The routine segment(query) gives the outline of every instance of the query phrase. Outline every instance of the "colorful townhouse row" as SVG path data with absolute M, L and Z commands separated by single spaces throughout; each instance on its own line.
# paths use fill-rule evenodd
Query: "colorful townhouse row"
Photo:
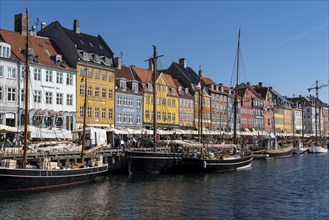
M 26 14 L 17 14 L 15 18 L 15 30 L 11 31 L 0 29 L 0 124 L 11 126 L 19 126 L 24 124 L 25 108 L 24 104 L 25 94 L 25 60 L 27 55 L 30 63 L 29 98 L 29 124 L 41 128 L 57 128 L 69 130 L 74 130 L 82 127 L 84 112 L 84 94 L 87 89 L 87 124 L 94 127 L 123 129 L 128 128 L 153 128 L 153 90 L 156 89 L 156 120 L 159 128 L 167 130 L 174 129 L 200 129 L 202 124 L 203 129 L 216 131 L 229 132 L 233 131 L 233 103 L 235 89 L 215 82 L 210 78 L 205 76 L 201 69 L 197 73 L 187 65 L 186 59 L 182 58 L 178 63 L 174 62 L 166 69 L 156 71 L 156 86 L 152 82 L 153 70 L 151 64 L 147 69 L 134 66 L 122 66 L 119 58 L 115 58 L 113 52 L 105 41 L 100 35 L 94 36 L 81 32 L 79 21 L 74 19 L 73 30 L 65 28 L 57 21 L 47 25 L 43 23 L 39 32 L 32 30 L 26 31 Z M 271 87 L 264 86 L 260 81 L 257 85 L 242 83 L 237 87 L 238 97 L 238 114 L 237 127 L 239 131 L 267 133 L 273 132 L 290 135 L 295 134 L 318 134 L 322 136 L 329 136 L 329 106 L 313 96 L 288 98 L 281 95 Z M 26 52 L 25 38 L 29 34 L 29 48 Z M 85 88 L 86 78 L 88 83 Z

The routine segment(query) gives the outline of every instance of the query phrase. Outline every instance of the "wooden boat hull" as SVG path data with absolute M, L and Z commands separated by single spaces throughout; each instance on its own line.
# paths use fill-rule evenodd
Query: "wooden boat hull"
M 181 161 L 182 155 L 181 153 L 177 153 L 153 152 L 130 151 L 126 152 L 126 153 L 128 165 L 128 172 L 131 173 L 167 173 L 171 173 L 176 172 L 176 168 L 180 165 Z
M 16 169 L 0 167 L 0 192 L 9 191 L 35 190 L 39 189 L 52 188 L 71 185 L 79 184 L 84 182 L 93 180 L 97 176 L 102 174 L 108 171 L 108 165 L 103 165 L 105 166 L 100 166 L 84 168 L 67 170 L 50 170 L 28 169 Z
M 190 158 L 182 158 L 181 171 L 182 172 L 221 172 L 236 171 L 241 169 L 250 168 L 252 163 L 253 158 L 252 154 L 242 158 L 234 159 L 212 159 Z
M 293 153 L 293 147 L 291 146 L 289 147 L 287 147 L 279 149 L 268 149 L 263 152 L 267 154 L 269 155 L 269 158 L 276 158 L 291 157 Z

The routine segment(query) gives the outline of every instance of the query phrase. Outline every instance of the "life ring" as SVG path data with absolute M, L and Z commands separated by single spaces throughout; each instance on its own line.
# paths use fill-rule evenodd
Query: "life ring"
M 203 161 L 203 167 L 205 170 L 207 166 L 207 162 L 205 161 Z

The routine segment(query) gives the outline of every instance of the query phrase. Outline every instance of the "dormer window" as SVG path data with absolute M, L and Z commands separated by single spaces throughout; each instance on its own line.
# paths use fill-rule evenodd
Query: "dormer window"
M 148 83 L 148 91 L 152 92 L 152 84 L 150 83 Z
M 173 88 L 169 89 L 171 90 L 171 94 L 175 95 L 175 89 Z
M 56 56 L 56 63 L 62 63 L 62 55 L 58 54 Z
M 123 89 L 121 90 L 126 91 L 126 82 L 124 81 L 120 81 L 120 89 Z
M 132 88 L 133 92 L 137 93 L 138 91 L 138 84 L 136 83 L 132 83 Z
M 189 94 L 189 92 L 188 88 L 185 88 L 185 93 L 188 94 Z
M 0 57 L 9 58 L 10 58 L 11 54 L 11 45 L 8 44 L 3 42 L 0 42 Z
M 100 63 L 99 55 L 95 54 L 94 57 L 94 62 L 99 63 Z
M 211 88 L 211 90 L 214 90 L 214 85 L 212 83 Z
M 83 51 L 83 58 L 85 61 L 89 61 L 89 54 L 87 52 Z
M 219 91 L 219 87 L 220 86 L 216 85 L 216 91 Z

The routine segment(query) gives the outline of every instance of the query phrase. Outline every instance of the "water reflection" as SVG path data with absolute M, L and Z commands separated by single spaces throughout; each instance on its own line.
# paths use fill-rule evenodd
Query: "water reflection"
M 274 219 L 278 218 L 289 219 L 329 219 L 328 211 L 329 199 L 328 155 L 305 155 L 280 160 L 254 161 L 252 169 L 238 172 L 226 173 L 171 175 L 116 175 L 106 176 L 91 183 L 59 189 L 20 193 L 0 194 L 0 213 L 1 219 L 170 219 Z

